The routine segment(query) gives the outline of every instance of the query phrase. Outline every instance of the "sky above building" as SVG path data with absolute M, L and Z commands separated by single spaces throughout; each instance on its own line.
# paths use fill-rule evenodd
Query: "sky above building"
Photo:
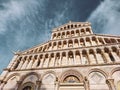
M 79 22 L 77 21 L 83 22 L 87 21 L 92 23 L 93 33 L 105 34 L 120 35 L 120 29 L 119 31 L 120 25 L 120 0 L 0 0 L 0 73 L 4 67 L 5 69 L 11 60 L 13 56 L 13 51 L 21 51 L 29 48 L 35 45 L 48 41 L 50 38 L 52 29 L 58 26 L 69 22 L 70 21 Z

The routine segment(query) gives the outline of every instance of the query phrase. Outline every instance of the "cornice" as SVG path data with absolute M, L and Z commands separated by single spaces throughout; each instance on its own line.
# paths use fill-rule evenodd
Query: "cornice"
M 52 32 L 53 30 L 53 32 L 57 30 L 55 29 L 61 28 L 67 25 L 76 24 L 84 24 L 82 25 L 87 24 L 88 24 L 89 27 L 91 24 L 90 22 L 75 22 L 69 21 L 69 22 L 61 25 L 55 28 L 53 28 Z M 82 26 L 81 25 L 81 27 L 82 27 Z
M 19 54 L 21 54 L 28 51 L 41 46 L 47 44 L 51 42 L 65 40 L 67 40 L 81 38 L 89 37 L 92 36 L 90 37 L 94 36 L 98 36 L 107 37 L 111 37 L 120 38 L 120 36 L 113 36 L 105 34 L 88 34 L 90 35 L 85 35 L 72 37 L 59 39 L 51 40 L 48 41 L 44 43 L 36 45 L 37 46 L 33 46 L 33 47 L 23 51 L 19 52 Z M 103 44 L 102 46 L 104 46 Z M 92 45 L 91 47 L 93 47 Z M 83 46 L 82 48 L 84 48 Z M 98 46 L 99 46 L 99 45 L 98 44 Z M 100 44 L 100 46 L 101 46 L 101 45 Z M 86 46 L 86 48 L 87 48 L 87 47 Z M 18 53 L 17 52 L 17 54 L 18 54 Z
M 120 36 L 116 35 L 104 34 L 93 34 L 97 36 L 102 36 L 111 37 L 120 38 Z
M 23 53 L 23 54 L 21 52 L 21 55 L 28 55 L 38 54 L 47 53 L 56 52 L 65 51 L 76 50 L 80 49 L 79 50 L 83 49 L 83 50 L 87 49 L 91 49 L 100 47 L 104 47 L 108 46 L 106 47 L 111 46 L 115 46 L 120 45 L 120 43 L 115 44 L 117 43 L 113 44 L 109 44 L 101 45 L 91 46 L 83 47 L 79 47 L 75 48 L 77 47 L 73 48 L 74 47 L 71 48 L 63 49 L 51 50 L 42 52 L 30 53 L 26 53 L 28 54 Z
M 11 70 L 11 72 L 18 71 L 24 71 L 37 70 L 43 70 L 52 69 L 56 69 L 67 68 L 71 68 L 76 67 L 74 68 L 79 67 L 80 68 L 85 67 L 89 68 L 89 67 L 102 66 L 109 66 L 113 65 L 111 66 L 116 65 L 120 65 L 120 63 L 116 62 L 118 63 L 115 62 L 114 63 L 110 63 L 98 64 L 93 64 L 89 65 L 91 64 L 87 65 L 73 65 L 65 66 L 51 67 L 38 68 L 24 69 L 20 70 L 22 69 L 16 70 Z

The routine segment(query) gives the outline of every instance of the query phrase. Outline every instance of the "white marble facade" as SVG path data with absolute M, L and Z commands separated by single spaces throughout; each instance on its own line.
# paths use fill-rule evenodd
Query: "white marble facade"
M 42 44 L 33 47 L 24 51 L 18 52 L 16 52 L 13 58 L 9 64 L 7 68 L 4 69 L 0 77 L 0 90 L 120 90 L 120 36 L 106 35 L 94 34 L 92 30 L 91 25 L 89 22 L 70 22 L 68 23 L 53 29 L 52 31 L 51 40 Z

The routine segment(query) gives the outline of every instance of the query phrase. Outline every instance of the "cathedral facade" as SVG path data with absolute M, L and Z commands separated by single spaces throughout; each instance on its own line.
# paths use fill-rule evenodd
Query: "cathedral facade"
M 17 52 L 15 53 L 13 58 L 7 67 L 8 68 L 5 68 L 0 76 L 0 90 L 120 90 L 120 36 L 106 35 L 98 34 L 94 34 L 92 31 L 91 24 L 88 22 L 70 22 L 68 23 L 53 29 L 52 31 L 51 40 L 42 44 L 33 47 L 24 51 Z

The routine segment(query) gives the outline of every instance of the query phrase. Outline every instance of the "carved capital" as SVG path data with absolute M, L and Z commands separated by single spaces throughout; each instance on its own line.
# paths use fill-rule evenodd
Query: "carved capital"
M 3 83 L 3 80 L 0 80 L 0 83 Z
M 2 81 L 2 83 L 6 84 L 8 82 L 6 81 Z
M 40 81 L 36 81 L 36 84 L 39 85 L 43 82 Z
M 114 83 L 114 79 L 107 79 L 106 82 L 108 84 L 113 84 Z
M 114 83 L 114 79 L 107 79 L 106 82 L 108 85 L 110 89 L 111 90 L 116 90 L 115 87 Z
M 17 81 L 17 83 L 19 86 L 22 82 L 23 81 Z
M 85 90 L 90 90 L 89 83 L 89 82 L 87 78 L 88 77 L 84 77 L 84 82 Z
M 58 77 L 56 77 L 56 82 L 58 82 Z

